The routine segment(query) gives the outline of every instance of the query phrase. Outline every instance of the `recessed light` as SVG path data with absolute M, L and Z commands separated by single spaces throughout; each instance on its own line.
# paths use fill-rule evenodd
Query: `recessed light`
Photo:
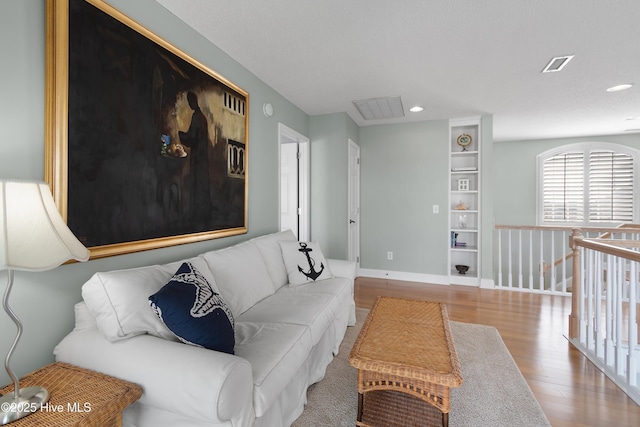
M 627 117 L 625 120 L 629 121 L 634 120 L 640 120 L 640 116 L 633 116 L 631 117 Z
M 424 107 L 420 106 L 414 106 L 409 109 L 410 112 L 420 112 L 424 110 Z
M 613 92 L 622 91 L 630 88 L 634 85 L 632 84 L 620 84 L 606 89 L 607 92 Z

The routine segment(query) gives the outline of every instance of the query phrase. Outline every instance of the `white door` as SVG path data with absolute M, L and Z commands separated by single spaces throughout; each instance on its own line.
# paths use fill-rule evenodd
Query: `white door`
M 280 123 L 279 128 L 280 158 L 280 230 L 291 229 L 300 241 L 309 241 L 309 139 L 290 128 Z
M 360 262 L 360 148 L 355 142 L 349 139 L 349 158 L 348 175 L 349 179 L 348 188 L 348 219 L 349 223 L 348 230 L 348 250 L 349 260 L 355 262 L 358 269 Z
M 297 237 L 299 233 L 298 212 L 298 143 L 286 143 L 281 145 L 280 166 L 280 229 L 283 230 L 291 229 Z

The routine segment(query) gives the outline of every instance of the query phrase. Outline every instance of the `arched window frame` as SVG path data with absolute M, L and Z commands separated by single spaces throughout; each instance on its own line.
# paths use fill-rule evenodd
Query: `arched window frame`
M 640 216 L 640 205 L 639 201 L 640 181 L 640 151 L 628 146 L 613 143 L 603 142 L 582 142 L 580 143 L 568 144 L 545 151 L 537 156 L 537 164 L 536 168 L 537 174 L 537 221 L 538 225 L 572 226 L 593 226 L 597 227 L 616 226 L 621 222 L 606 222 L 602 221 L 594 222 L 590 222 L 589 217 L 588 188 L 589 176 L 589 170 L 588 166 L 590 153 L 594 151 L 610 151 L 628 155 L 632 157 L 633 165 L 633 169 L 632 216 L 632 222 L 638 223 Z M 582 153 L 585 167 L 584 172 L 583 204 L 584 208 L 584 216 L 583 221 L 579 222 L 573 221 L 545 221 L 544 208 L 544 167 L 545 161 L 563 153 Z

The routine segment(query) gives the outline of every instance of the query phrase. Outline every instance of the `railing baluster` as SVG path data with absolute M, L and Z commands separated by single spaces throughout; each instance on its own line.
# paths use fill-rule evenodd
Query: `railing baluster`
M 611 341 L 613 349 L 612 358 L 609 365 L 613 367 L 615 372 L 617 371 L 618 349 L 617 343 L 619 331 L 616 324 L 618 316 L 622 315 L 619 310 L 618 300 L 620 297 L 620 293 L 618 277 L 619 265 L 621 260 L 611 254 L 613 260 L 609 275 L 611 279 L 607 287 L 611 290 L 612 320 L 611 318 L 612 332 Z
M 580 333 L 580 341 L 584 344 L 586 344 L 587 336 L 587 324 L 586 303 L 588 291 L 587 286 L 587 268 L 581 265 L 579 269 L 580 269 L 579 280 L 580 278 L 580 291 L 579 295 L 583 296 L 579 299 Z M 581 260 L 586 260 L 586 249 L 581 247 L 580 250 L 580 256 Z M 582 265 L 588 265 L 588 262 L 586 262 Z
M 529 230 L 529 277 L 528 286 L 529 290 L 533 290 L 534 284 L 534 279 L 533 271 L 534 273 L 533 262 L 533 230 Z
M 625 270 L 626 268 L 624 260 L 620 259 L 616 273 L 617 278 L 616 282 L 617 294 L 616 309 L 618 314 L 616 318 L 616 367 L 615 371 L 617 375 L 623 375 L 625 368 L 625 358 L 626 352 L 623 346 L 623 307 L 624 293 L 623 291 Z
M 587 280 L 586 284 L 587 308 L 587 332 L 586 341 L 588 349 L 593 350 L 594 336 L 594 315 L 593 292 L 594 286 L 593 275 L 594 271 L 593 267 L 594 259 L 594 250 L 587 250 L 587 261 L 586 265 L 587 273 L 586 272 Z
M 567 279 L 566 256 L 562 263 L 562 294 L 566 294 L 567 292 Z M 567 239 L 566 231 L 562 230 L 562 242 L 568 242 L 568 237 Z
M 637 298 L 636 294 L 637 288 L 637 262 L 631 261 L 629 271 L 629 302 L 628 325 L 628 346 L 627 381 L 632 386 L 637 386 L 638 366 L 638 358 L 636 353 L 638 341 L 638 326 L 636 320 L 636 310 Z
M 508 236 L 508 284 L 509 288 L 513 288 L 512 264 L 512 236 L 511 229 L 509 229 Z
M 557 279 L 556 281 L 555 250 L 556 243 L 555 236 L 555 231 L 551 229 L 551 269 L 550 290 L 553 291 L 556 289 Z
M 602 322 L 602 298 L 603 292 L 602 279 L 603 281 L 602 272 L 602 252 L 592 251 L 594 254 L 594 263 L 593 267 L 594 285 L 594 348 L 596 356 L 601 358 L 604 354 L 603 342 L 604 342 Z
M 544 274 L 545 270 L 544 255 L 544 234 L 543 230 L 540 230 L 540 259 L 539 266 L 540 264 L 539 275 L 539 290 L 542 291 L 544 290 Z
M 518 251 L 518 288 L 521 289 L 523 288 L 523 275 L 522 254 L 522 231 L 520 228 L 519 232 Z
M 613 300 L 615 297 L 615 287 L 613 286 L 613 276 L 612 272 L 615 267 L 616 259 L 613 255 L 609 254 L 607 256 L 606 282 L 605 285 L 606 311 L 605 350 L 604 359 L 606 366 L 612 366 L 614 353 L 613 349 L 614 347 L 612 338 L 613 330 L 613 321 L 615 317 L 615 313 L 613 309 Z
M 569 340 L 581 340 L 582 307 L 581 302 L 584 294 L 582 287 L 582 275 L 581 273 L 582 263 L 580 262 L 583 248 L 578 245 L 582 237 L 580 230 L 574 229 L 569 239 L 569 245 L 571 248 L 573 260 L 572 275 L 571 312 L 569 316 Z
M 502 229 L 498 229 L 498 286 L 501 287 L 503 286 L 502 277 L 503 279 L 502 268 L 502 255 L 503 257 L 502 250 Z

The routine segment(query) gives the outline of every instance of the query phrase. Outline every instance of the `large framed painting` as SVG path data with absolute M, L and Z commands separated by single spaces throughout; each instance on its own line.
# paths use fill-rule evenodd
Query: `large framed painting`
M 47 0 L 47 67 L 45 176 L 51 187 L 57 204 L 70 229 L 90 250 L 94 258 L 199 241 L 247 232 L 248 156 L 248 116 L 249 94 L 205 65 L 143 27 L 101 0 Z

